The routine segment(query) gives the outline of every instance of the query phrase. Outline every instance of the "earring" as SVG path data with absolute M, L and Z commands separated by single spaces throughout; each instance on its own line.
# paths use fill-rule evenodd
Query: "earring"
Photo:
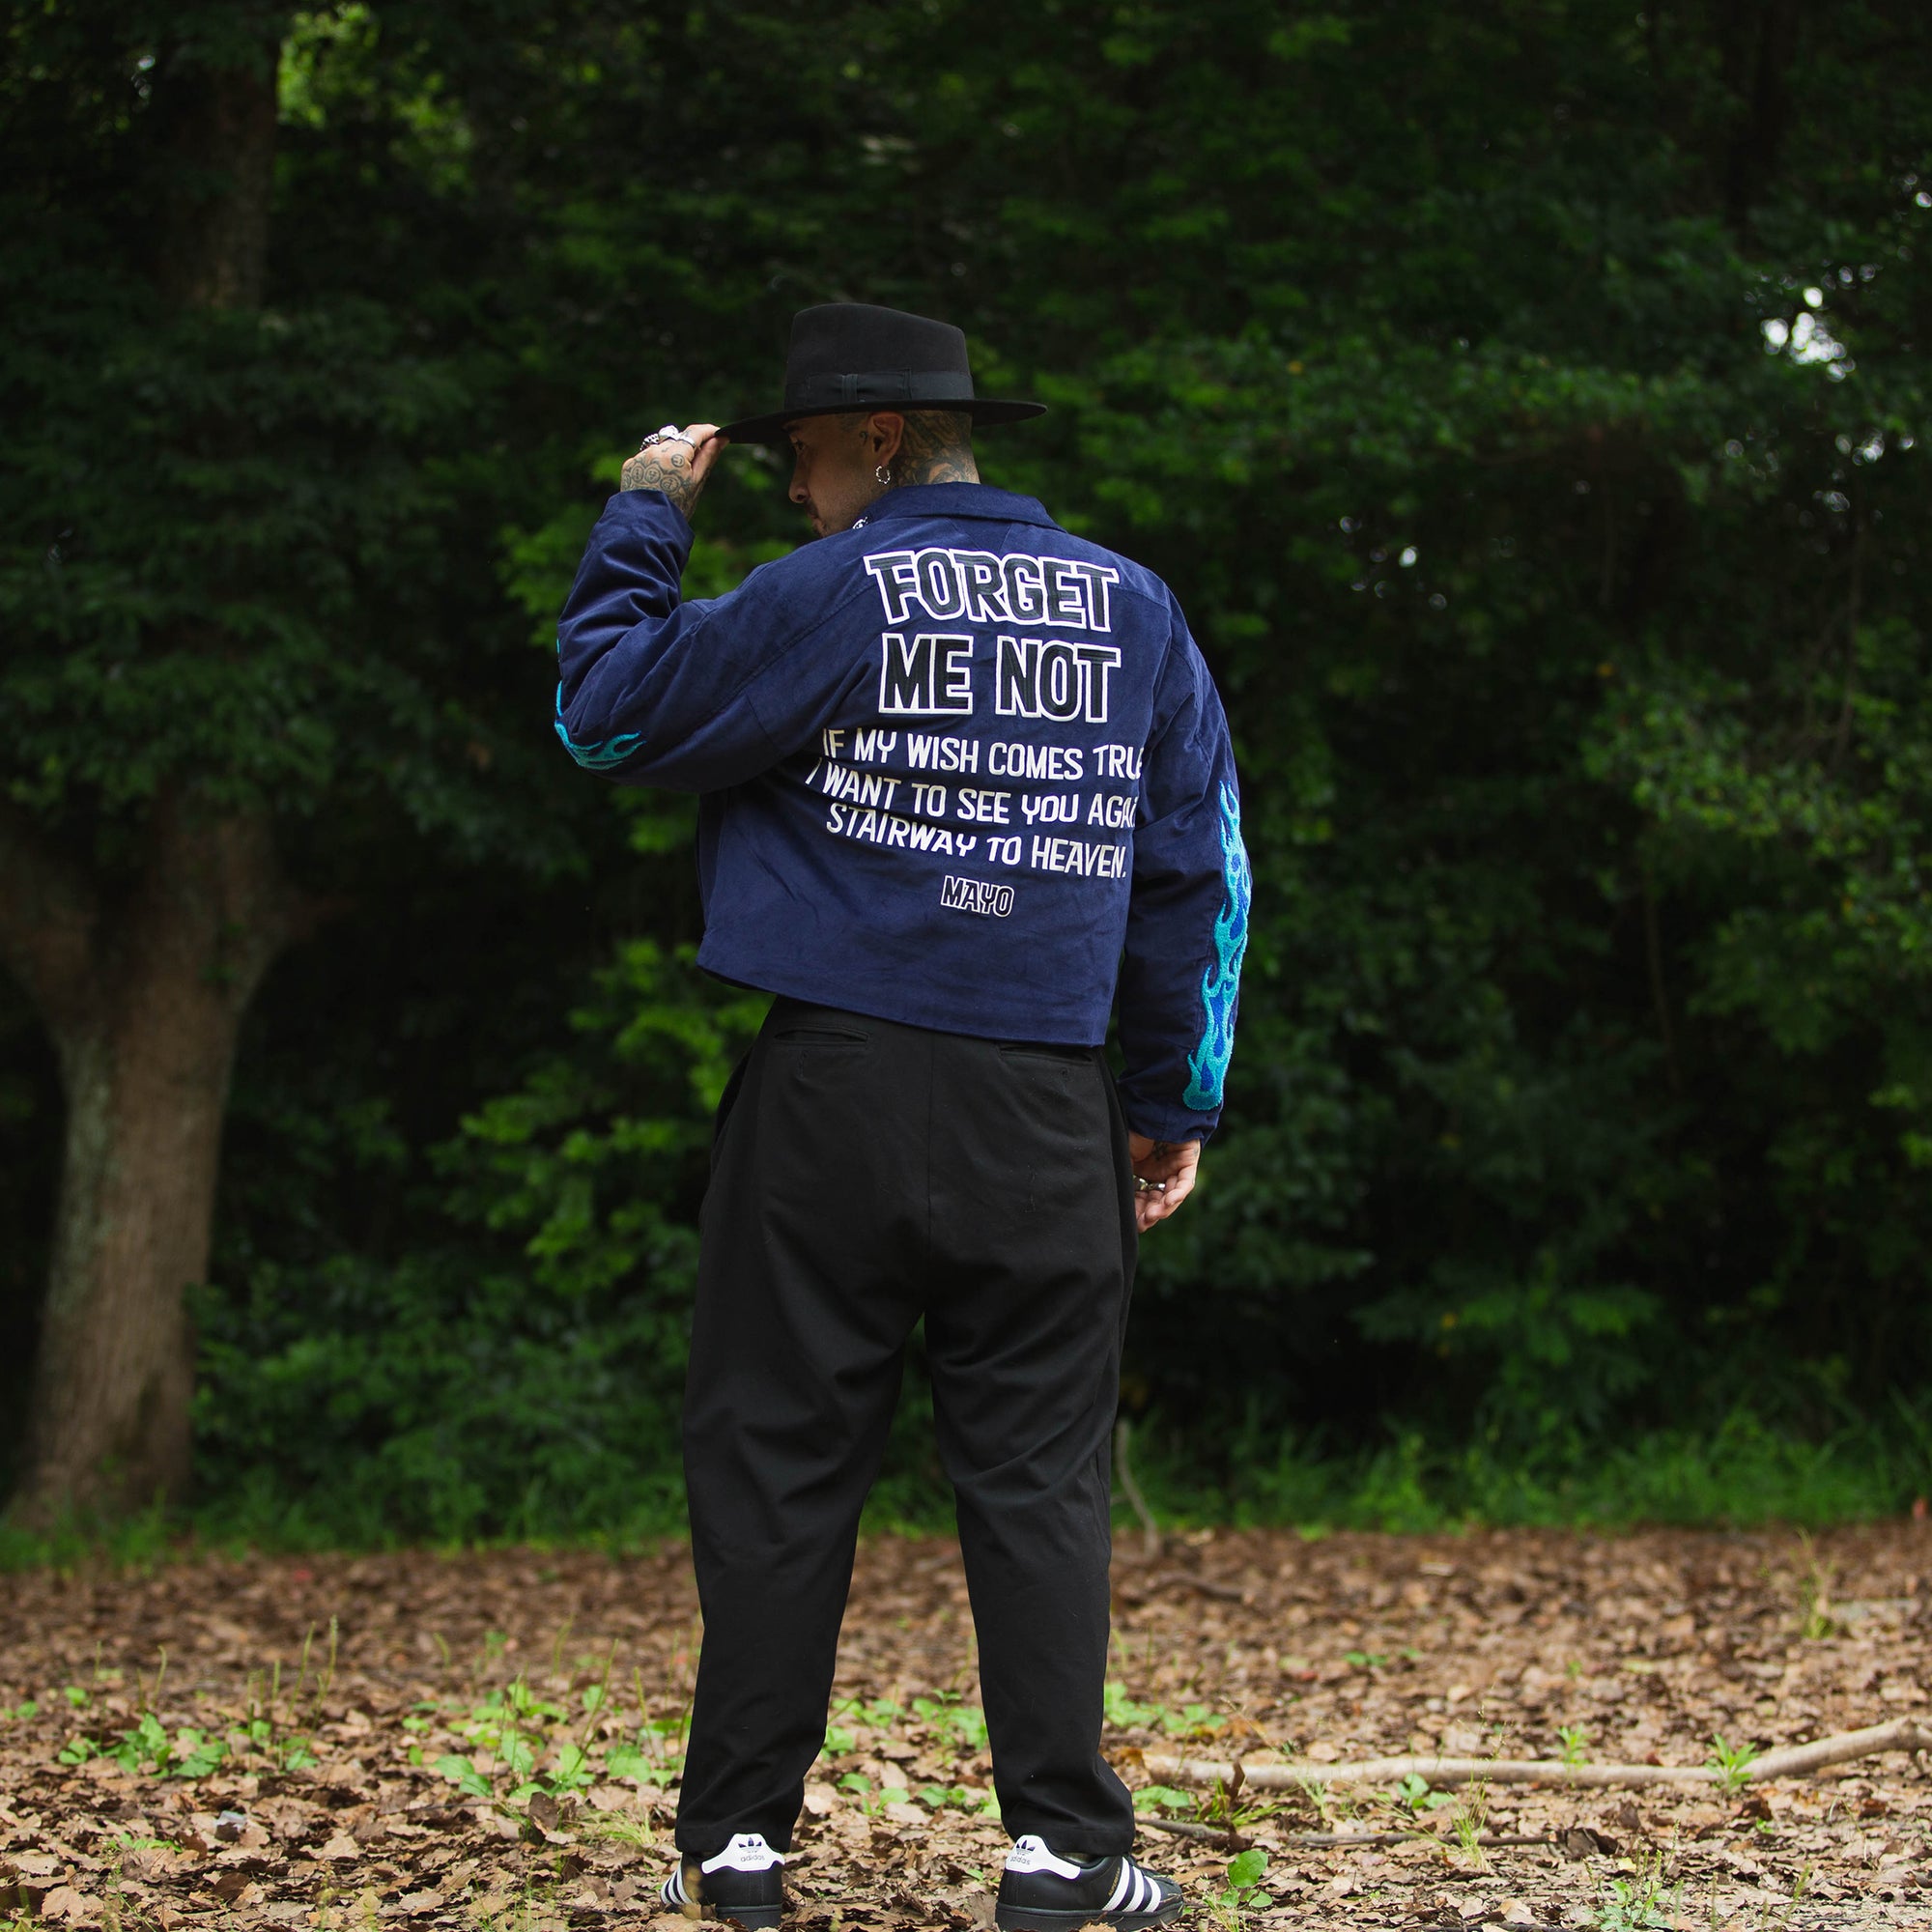
M 874 478 L 883 488 L 890 488 L 892 484 L 892 478 L 889 467 L 883 464 L 875 466 Z

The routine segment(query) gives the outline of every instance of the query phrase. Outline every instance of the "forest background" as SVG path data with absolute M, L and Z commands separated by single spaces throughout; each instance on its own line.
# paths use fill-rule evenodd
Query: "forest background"
M 1123 1397 L 1143 1478 L 1170 1509 L 1296 1521 L 1843 1516 L 1896 1507 L 1932 1485 L 1932 596 L 1925 472 L 1932 291 L 1932 36 L 1914 0 L 1261 4 L 1261 0 L 893 0 L 820 10 L 783 0 L 377 0 L 327 9 L 7 0 L 0 142 L 0 1466 L 21 1523 L 169 1497 L 242 1534 L 354 1539 L 648 1532 L 678 1520 L 675 1420 L 710 1110 L 762 1004 L 696 974 L 691 800 L 601 786 L 551 736 L 553 617 L 620 457 L 652 426 L 770 406 L 794 308 L 847 298 L 945 315 L 968 329 L 982 390 L 1046 399 L 1046 419 L 982 439 L 984 471 L 1172 582 L 1226 693 L 1244 776 L 1255 923 L 1229 1111 L 1196 1201 L 1146 1243 Z M 773 456 L 733 450 L 701 508 L 687 592 L 713 595 L 804 537 Z M 944 1509 L 915 1360 L 879 1509 L 916 1519 Z

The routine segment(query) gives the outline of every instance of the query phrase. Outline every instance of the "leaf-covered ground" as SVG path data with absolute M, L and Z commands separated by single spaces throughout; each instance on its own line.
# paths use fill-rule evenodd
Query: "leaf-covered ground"
M 671 1854 L 667 1827 L 698 1625 L 684 1552 L 643 1557 L 507 1553 L 180 1561 L 147 1575 L 30 1573 L 0 1578 L 0 1915 L 84 1925 L 617 1927 L 646 1925 Z M 1143 1753 L 1339 1758 L 1403 1750 L 1704 1763 L 1716 1740 L 1762 1748 L 1925 1711 L 1932 1646 L 1932 1527 L 1908 1522 L 1822 1536 L 1657 1534 L 1613 1538 L 1514 1532 L 1417 1538 L 1198 1532 L 1148 1561 L 1122 1539 L 1109 1749 L 1138 1786 Z M 1189 1794 L 1144 1792 L 1148 1828 L 1141 1854 L 1183 1881 L 1199 1922 L 1269 1927 L 1440 1926 L 1918 1927 L 1932 1925 L 1932 1779 L 1897 1755 L 1747 1793 L 1353 1790 L 1237 1818 L 1236 1845 Z M 887 1538 L 864 1548 L 841 1655 L 835 1720 L 788 1876 L 803 1932 L 985 1924 L 1004 1840 L 991 1816 L 968 1615 L 955 1546 Z M 1414 1834 L 1365 1850 L 1308 1845 L 1303 1833 L 1378 1830 Z M 1245 1845 L 1263 1875 L 1231 1900 L 1228 1863 Z

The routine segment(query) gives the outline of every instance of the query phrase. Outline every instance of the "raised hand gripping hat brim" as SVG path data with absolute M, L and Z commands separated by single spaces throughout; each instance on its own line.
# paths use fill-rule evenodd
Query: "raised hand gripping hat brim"
M 858 303 L 832 303 L 805 309 L 795 314 L 786 362 L 783 407 L 777 411 L 723 426 L 722 434 L 736 442 L 783 443 L 786 424 L 804 417 L 859 411 L 946 411 L 969 414 L 976 424 L 992 425 L 1021 421 L 1045 413 L 1044 404 L 976 398 L 963 332 L 952 325 L 892 309 Z

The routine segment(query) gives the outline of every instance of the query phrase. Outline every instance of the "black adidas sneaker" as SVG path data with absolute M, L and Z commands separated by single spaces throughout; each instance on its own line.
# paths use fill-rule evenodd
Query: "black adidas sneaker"
M 780 1924 L 782 1908 L 782 1855 L 773 1850 L 760 1833 L 735 1834 L 722 1853 L 702 1861 L 684 1859 L 660 1888 L 665 1905 L 694 1919 L 734 1920 L 749 1932 L 768 1932 Z
M 1057 1857 L 1038 1836 L 1019 1837 L 1007 1860 L 996 1902 L 996 1920 L 1001 1932 L 1068 1932 L 1096 1921 L 1133 1932 L 1171 1920 L 1182 1911 L 1183 1898 L 1177 1884 L 1139 1865 L 1130 1856 L 1114 1856 L 1084 1863 Z

